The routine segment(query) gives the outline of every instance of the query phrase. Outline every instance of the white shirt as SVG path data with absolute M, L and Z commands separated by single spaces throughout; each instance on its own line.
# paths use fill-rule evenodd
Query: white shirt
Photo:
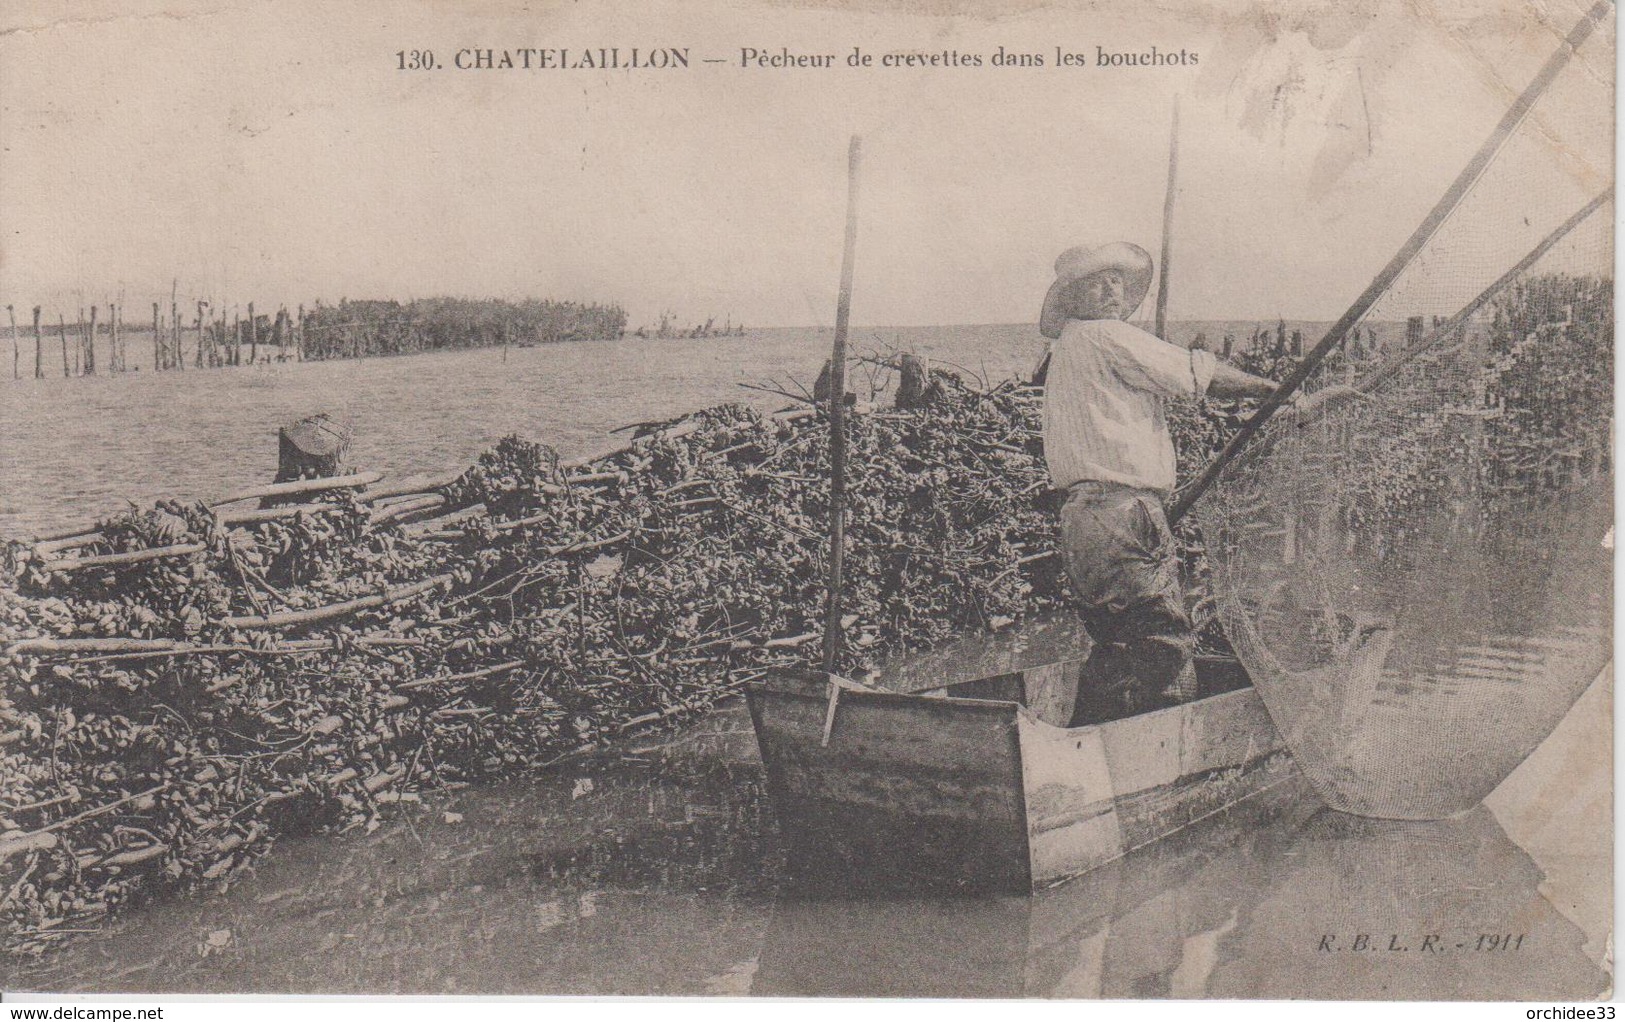
M 1118 320 L 1068 321 L 1054 344 L 1046 380 L 1043 421 L 1045 458 L 1055 486 L 1063 489 L 1081 481 L 1107 482 L 1168 493 L 1176 482 L 1176 458 L 1164 411 L 1167 399 L 1200 397 L 1206 392 L 1216 364 L 1210 352 L 1185 350 L 1137 327 Z

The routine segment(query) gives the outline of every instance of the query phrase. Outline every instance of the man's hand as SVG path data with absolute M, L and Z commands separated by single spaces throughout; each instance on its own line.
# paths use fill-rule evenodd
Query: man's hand
M 1305 425 L 1338 408 L 1342 407 L 1355 400 L 1368 401 L 1373 400 L 1371 396 L 1351 386 L 1334 384 L 1310 393 L 1299 392 L 1293 399 L 1292 405 L 1300 425 Z

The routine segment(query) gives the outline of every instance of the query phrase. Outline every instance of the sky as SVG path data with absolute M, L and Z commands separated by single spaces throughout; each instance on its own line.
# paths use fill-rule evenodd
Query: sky
M 973 0 L 687 3 L 436 2 L 343 4 L 136 0 L 80 4 L 65 18 L 53 4 L 11 3 L 0 14 L 0 302 L 67 313 L 86 303 L 212 300 L 217 306 L 455 295 L 616 301 L 636 326 L 670 312 L 682 323 L 713 317 L 759 326 L 826 324 L 833 321 L 846 205 L 848 137 L 863 137 L 852 321 L 860 326 L 1033 321 L 1059 251 L 1075 244 L 1128 239 L 1159 255 L 1174 97 L 1181 122 L 1168 315 L 1177 319 L 1332 319 L 1342 312 L 1425 214 L 1583 9 L 1579 1 L 1401 0 L 1054 4 Z M 1612 180 L 1613 16 L 1607 18 L 1582 67 L 1531 120 L 1522 153 L 1484 193 L 1530 222 L 1499 241 L 1511 253 Z M 688 70 L 457 70 L 460 49 L 688 47 Z M 872 54 L 974 52 L 982 67 L 847 68 L 854 47 Z M 740 67 L 741 48 L 837 56 L 830 69 Z M 1097 53 L 1144 51 L 1196 53 L 1184 66 L 1100 68 Z M 1045 67 L 991 67 L 998 47 L 1045 55 Z M 442 70 L 398 70 L 398 51 L 432 48 Z M 1056 67 L 1056 50 L 1084 54 L 1090 67 Z

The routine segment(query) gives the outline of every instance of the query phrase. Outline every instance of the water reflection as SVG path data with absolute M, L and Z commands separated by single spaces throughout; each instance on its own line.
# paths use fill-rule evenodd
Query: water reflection
M 1606 988 L 1606 978 L 1581 948 L 1586 936 L 1541 897 L 1541 872 L 1486 810 L 1434 824 L 1377 823 L 1322 810 L 1300 778 L 1079 880 L 1031 897 L 890 899 L 805 889 L 789 877 L 762 785 L 747 717 L 736 703 L 681 734 L 545 780 L 458 792 L 369 834 L 285 842 L 250 876 L 221 896 L 168 900 L 131 912 L 111 927 L 38 962 L 6 962 L 2 985 L 10 990 L 341 993 L 753 994 L 774 996 L 1139 997 L 1390 997 L 1587 998 Z M 1452 946 L 1507 932 L 1524 935 L 1516 951 Z M 1426 934 L 1448 935 L 1451 948 L 1423 954 L 1419 943 Z M 1360 933 L 1372 950 L 1352 950 Z
M 1284 852 L 1263 864 L 1264 873 L 1242 877 L 1246 909 L 1208 990 L 1213 996 L 1525 999 L 1582 999 L 1604 991 L 1608 979 L 1584 953 L 1585 933 L 1559 913 L 1538 891 L 1543 875 L 1530 857 L 1511 841 L 1492 813 L 1481 806 L 1454 820 L 1418 822 L 1368 820 L 1325 810 L 1315 816 Z M 1354 951 L 1364 933 L 1370 950 Z M 1331 951 L 1318 950 L 1329 933 Z
M 1250 858 L 1304 815 L 1306 788 L 1300 780 L 1274 789 L 1229 812 L 1078 879 L 1030 897 L 976 897 L 853 901 L 788 886 L 777 903 L 764 943 L 754 993 L 790 996 L 1125 997 L 1170 996 L 1170 986 L 1160 966 L 1189 930 L 1193 936 L 1235 917 L 1232 904 L 1200 895 L 1183 903 L 1177 919 L 1169 917 L 1162 902 L 1170 893 L 1196 891 L 1199 878 L 1225 858 Z
M 1113 867 L 1030 898 L 860 902 L 803 896 L 781 897 L 764 940 L 753 993 L 790 996 L 1160 998 L 1584 998 L 1605 990 L 1607 978 L 1583 953 L 1584 934 L 1538 894 L 1540 872 L 1485 809 L 1439 823 L 1381 824 L 1314 807 L 1300 784 L 1271 793 L 1270 800 L 1137 853 Z M 1502 950 L 1510 932 L 1517 949 Z

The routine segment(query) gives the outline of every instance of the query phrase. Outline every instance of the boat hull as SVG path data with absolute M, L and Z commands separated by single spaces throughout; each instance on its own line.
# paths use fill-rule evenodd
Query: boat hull
M 1091 870 L 1291 777 L 1293 768 L 1257 694 L 1248 687 L 1129 719 L 1080 728 L 1054 727 L 1014 700 L 892 693 L 866 688 L 817 671 L 782 671 L 750 687 L 748 695 L 768 785 L 798 878 L 880 886 L 1032 890 Z M 1055 679 L 1053 669 L 1029 672 L 1040 688 Z

